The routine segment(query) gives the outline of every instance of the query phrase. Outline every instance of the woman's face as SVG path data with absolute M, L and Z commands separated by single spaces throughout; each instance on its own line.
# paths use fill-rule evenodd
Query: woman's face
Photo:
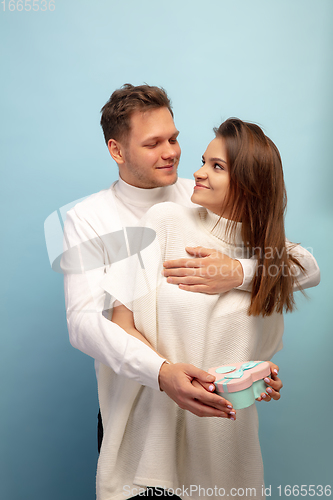
M 196 183 L 191 199 L 193 203 L 200 205 L 223 217 L 228 218 L 230 211 L 225 206 L 225 201 L 229 186 L 229 171 L 227 163 L 227 155 L 224 141 L 220 136 L 211 141 L 206 150 L 202 158 L 202 166 L 194 175 Z

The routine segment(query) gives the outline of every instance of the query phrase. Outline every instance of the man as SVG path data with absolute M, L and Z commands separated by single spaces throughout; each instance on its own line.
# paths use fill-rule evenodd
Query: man
M 116 251 L 106 243 L 114 240 L 121 234 L 124 239 L 128 238 L 126 228 L 134 226 L 150 207 L 156 203 L 170 201 L 189 206 L 194 182 L 176 177 L 180 154 L 180 146 L 169 99 L 162 89 L 145 85 L 136 87 L 127 84 L 115 91 L 102 110 L 101 122 L 107 146 L 119 169 L 119 180 L 108 189 L 91 196 L 68 212 L 65 227 L 66 243 L 67 247 L 78 247 L 86 242 L 85 253 L 89 254 L 88 262 L 99 262 L 97 266 L 85 265 L 86 261 L 81 251 L 81 273 L 65 272 L 65 289 L 69 335 L 72 345 L 96 359 L 97 377 L 100 363 L 110 367 L 116 373 L 158 390 L 163 390 L 182 408 L 200 416 L 225 416 L 225 408 L 220 397 L 213 393 L 212 379 L 207 372 L 188 364 L 168 364 L 140 340 L 128 335 L 100 312 L 107 310 L 105 293 L 99 285 L 108 266 L 115 259 Z M 183 284 L 183 288 L 196 292 L 221 293 L 236 287 L 248 291 L 255 269 L 255 262 L 233 260 L 210 249 L 188 249 L 190 256 L 199 258 L 189 260 L 192 267 L 185 266 L 184 260 L 167 263 L 165 273 L 170 283 Z M 316 285 L 319 279 L 318 267 L 312 256 L 301 248 L 299 258 L 307 271 L 307 276 L 299 276 L 300 286 L 307 287 Z M 276 374 L 271 376 L 272 393 L 265 395 L 266 400 L 279 399 L 279 390 L 282 385 Z M 212 265 L 216 269 L 223 269 L 223 275 L 208 272 Z

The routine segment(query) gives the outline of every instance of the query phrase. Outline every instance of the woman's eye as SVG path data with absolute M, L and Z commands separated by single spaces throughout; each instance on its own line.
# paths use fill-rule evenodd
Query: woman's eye
M 220 170 L 224 170 L 224 167 L 221 165 L 217 163 L 214 164 L 214 169 Z

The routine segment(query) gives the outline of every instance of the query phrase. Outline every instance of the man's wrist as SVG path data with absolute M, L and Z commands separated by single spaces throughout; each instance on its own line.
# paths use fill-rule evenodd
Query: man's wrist
M 242 263 L 238 259 L 234 259 L 232 275 L 233 275 L 235 281 L 234 288 L 237 288 L 243 285 L 244 279 L 244 271 Z
M 158 378 L 159 387 L 161 392 L 164 392 L 163 385 L 164 387 L 164 379 L 165 369 L 167 365 L 171 365 L 169 361 L 165 359 L 160 368 Z
M 253 258 L 249 258 L 251 259 L 237 259 L 241 266 L 242 266 L 243 276 L 243 280 L 241 284 L 237 287 L 236 288 L 240 290 L 251 292 L 252 290 L 252 281 L 256 271 L 257 260 Z

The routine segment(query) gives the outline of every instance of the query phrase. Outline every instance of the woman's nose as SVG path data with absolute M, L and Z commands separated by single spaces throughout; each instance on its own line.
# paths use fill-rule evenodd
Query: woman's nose
M 208 177 L 203 164 L 200 169 L 193 173 L 195 179 L 204 178 Z

